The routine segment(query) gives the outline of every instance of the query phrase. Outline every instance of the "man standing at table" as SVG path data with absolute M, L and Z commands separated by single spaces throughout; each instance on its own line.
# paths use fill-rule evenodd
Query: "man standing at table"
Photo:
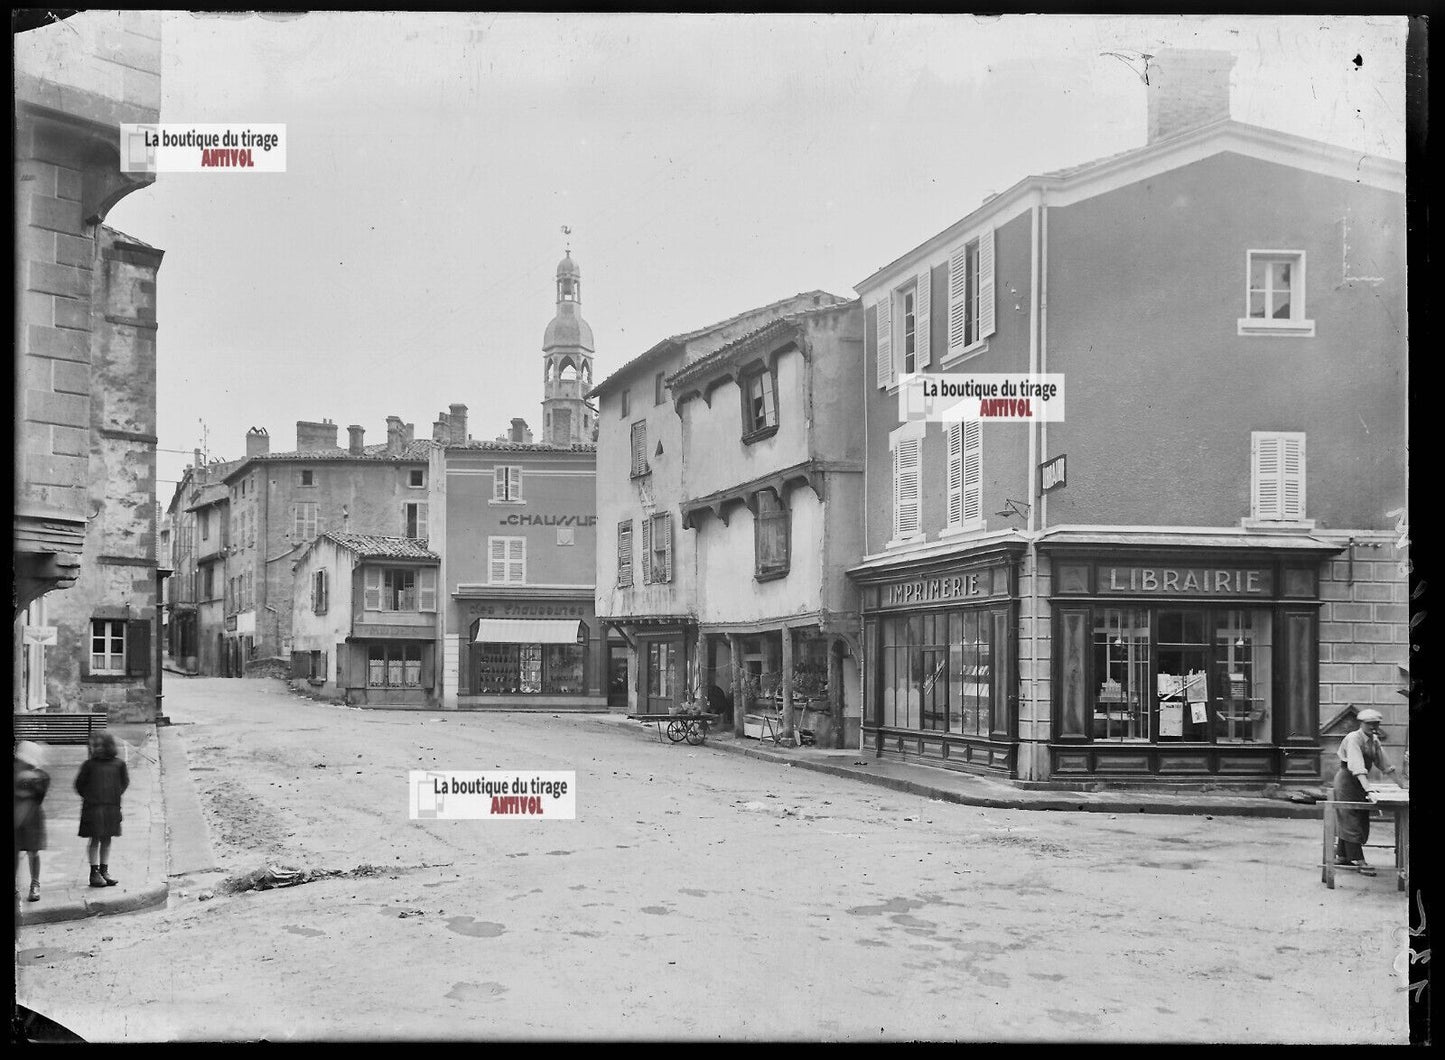
M 1370 789 L 1369 770 L 1377 767 L 1387 774 L 1395 773 L 1396 769 L 1385 756 L 1379 737 L 1382 715 L 1372 708 L 1357 712 L 1358 727 L 1343 738 L 1338 751 L 1339 764 L 1334 780 L 1333 797 L 1336 802 L 1365 803 Z M 1354 868 L 1364 875 L 1373 876 L 1376 870 L 1365 861 L 1363 849 L 1369 838 L 1371 810 L 1365 807 L 1343 807 L 1337 807 L 1338 835 L 1335 862 L 1337 866 Z

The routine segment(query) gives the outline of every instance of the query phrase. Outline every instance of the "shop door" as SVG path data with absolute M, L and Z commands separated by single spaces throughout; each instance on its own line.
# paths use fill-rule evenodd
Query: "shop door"
M 643 680 L 642 696 L 645 713 L 670 713 L 680 702 L 683 694 L 682 689 L 685 664 L 681 640 L 644 642 L 641 646 L 640 656 L 641 676 Z
M 609 647 L 608 684 L 608 707 L 625 708 L 628 704 L 628 659 L 626 647 L 613 645 Z
M 1208 680 L 1210 644 L 1206 636 L 1206 613 L 1199 609 L 1185 610 L 1162 610 L 1158 613 L 1155 703 L 1157 712 L 1154 728 L 1158 741 L 1207 742 L 1210 738 L 1208 707 Z

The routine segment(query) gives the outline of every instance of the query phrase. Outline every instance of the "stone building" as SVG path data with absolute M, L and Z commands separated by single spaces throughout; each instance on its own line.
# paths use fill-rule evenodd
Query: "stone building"
M 14 531 L 16 706 L 74 710 L 104 709 L 117 719 L 141 720 L 155 717 L 154 629 L 157 595 L 155 488 L 155 285 L 162 252 L 101 223 L 120 198 L 152 182 L 155 177 L 121 171 L 118 124 L 157 121 L 160 97 L 160 20 L 155 12 L 85 12 L 14 36 L 17 257 L 16 425 Z

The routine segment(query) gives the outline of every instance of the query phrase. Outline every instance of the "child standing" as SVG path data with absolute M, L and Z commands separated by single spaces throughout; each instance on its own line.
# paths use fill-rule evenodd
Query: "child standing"
M 44 749 L 38 744 L 28 741 L 22 741 L 16 745 L 14 753 L 14 812 L 15 870 L 18 875 L 18 862 L 20 851 L 27 851 L 30 876 L 29 901 L 38 901 L 40 897 L 38 882 L 40 867 L 39 851 L 46 847 L 45 820 L 42 804 L 50 783 L 49 775 L 44 771 Z
M 116 740 L 108 731 L 90 735 L 90 756 L 80 769 L 75 781 L 75 789 L 83 800 L 78 835 L 89 839 L 87 850 L 90 872 L 89 886 L 94 887 L 115 886 L 118 882 L 108 874 L 108 856 L 112 838 L 121 835 L 121 798 L 129 783 L 128 772 L 125 763 L 117 759 Z

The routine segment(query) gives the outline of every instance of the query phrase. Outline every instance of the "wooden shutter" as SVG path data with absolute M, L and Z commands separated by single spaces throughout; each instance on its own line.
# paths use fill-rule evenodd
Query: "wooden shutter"
M 915 307 L 915 344 L 917 368 L 922 369 L 930 365 L 931 361 L 930 336 L 931 322 L 931 269 L 926 268 L 917 276 Z
M 890 292 L 877 303 L 877 384 L 880 389 L 892 386 L 895 379 L 892 347 L 891 310 L 892 296 Z
M 947 430 L 947 488 L 948 494 L 947 523 L 950 527 L 960 525 L 963 520 L 963 435 L 964 423 L 950 424 Z
M 672 513 L 665 513 L 659 517 L 659 529 L 663 536 L 663 565 L 661 581 L 670 583 L 672 579 Z
M 965 524 L 979 521 L 982 517 L 981 490 L 981 423 L 974 421 L 962 423 L 962 520 Z
M 632 538 L 632 522 L 628 520 L 618 524 L 618 586 L 631 586 L 633 579 Z
M 509 541 L 507 561 L 507 581 L 511 584 L 521 584 L 525 582 L 525 538 L 514 538 Z
M 125 622 L 126 671 L 129 676 L 146 677 L 150 672 L 150 630 L 151 624 L 149 620 L 139 619 Z
M 437 568 L 425 567 L 420 569 L 419 576 L 419 610 L 423 612 L 435 612 L 437 608 Z
M 641 521 L 642 539 L 641 543 L 640 556 L 643 584 L 649 584 L 653 581 L 652 548 L 652 517 L 645 514 Z
M 1055 646 L 1055 677 L 1058 689 L 1056 696 L 1059 711 L 1056 730 L 1060 739 L 1088 739 L 1090 735 L 1091 704 L 1090 643 L 1091 613 L 1089 609 L 1060 608 L 1057 612 Z
M 381 609 L 382 577 L 382 570 L 378 567 L 364 567 L 363 571 L 364 577 L 364 610 L 377 611 Z
M 509 500 L 518 501 L 522 500 L 522 466 L 508 466 L 507 471 L 508 478 L 507 489 Z
M 494 537 L 489 539 L 489 583 L 494 584 L 503 584 L 506 580 L 507 542 L 506 538 Z
M 1253 477 L 1252 500 L 1253 518 L 1262 520 L 1281 518 L 1281 439 L 1279 435 L 1255 432 L 1252 436 L 1252 463 Z
M 416 508 L 416 532 L 415 537 L 419 540 L 426 540 L 428 537 L 428 502 L 417 502 L 415 506 Z
M 920 525 L 919 471 L 921 440 L 916 438 L 898 442 L 894 451 L 894 538 L 901 538 L 918 534 Z
M 978 337 L 981 341 L 995 332 L 995 232 L 991 228 L 980 236 L 978 241 L 979 271 L 978 289 L 979 305 L 979 330 Z
M 955 248 L 950 255 L 948 319 L 948 353 L 952 354 L 965 348 L 968 277 L 967 262 L 967 242 Z
M 1287 520 L 1303 520 L 1305 511 L 1305 436 L 1301 435 L 1283 436 L 1280 440 L 1280 518 Z
M 435 686 L 435 645 L 431 643 L 423 643 L 421 647 L 420 670 L 420 683 L 423 689 L 430 690 Z
M 319 572 L 321 603 L 323 613 L 329 610 L 329 586 L 330 580 L 328 571 L 323 570 Z
M 507 471 L 506 467 L 499 465 L 494 467 L 493 500 L 502 500 L 506 499 L 506 493 Z

